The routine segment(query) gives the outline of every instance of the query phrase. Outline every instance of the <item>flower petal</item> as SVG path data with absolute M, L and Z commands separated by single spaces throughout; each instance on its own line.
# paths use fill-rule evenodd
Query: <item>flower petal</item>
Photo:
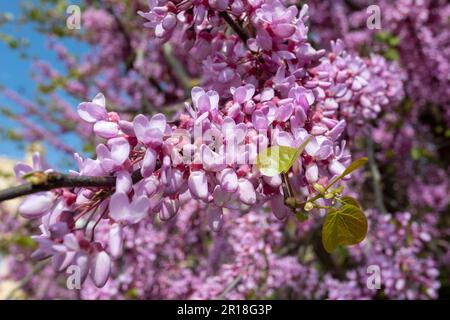
M 313 183 L 317 181 L 318 179 L 318 168 L 316 164 L 315 163 L 311 163 L 307 168 L 305 173 L 306 179 L 309 183 Z
M 209 194 L 208 188 L 208 184 L 205 173 L 204 171 L 195 171 L 190 173 L 190 175 L 188 179 L 188 183 L 189 189 L 194 199 L 201 199 L 207 201 Z
M 147 117 L 141 114 L 134 118 L 133 125 L 135 134 L 138 140 L 144 143 L 146 143 L 146 133 L 148 129 L 149 125 L 149 121 Z
M 274 33 L 278 36 L 283 38 L 287 38 L 294 34 L 294 33 L 296 29 L 294 25 L 289 24 L 285 23 L 280 23 L 282 24 L 278 24 L 273 27 L 272 28 Z
M 272 210 L 277 219 L 282 220 L 287 216 L 288 212 L 289 209 L 285 206 L 284 201 L 284 196 L 280 194 L 278 194 L 274 196 L 270 199 Z
M 155 169 L 156 165 L 156 159 L 157 155 L 155 151 L 149 148 L 147 148 L 142 164 L 141 171 L 141 173 L 144 178 L 148 177 L 152 175 Z
M 252 205 L 256 203 L 256 193 L 253 185 L 249 180 L 242 178 L 240 178 L 238 184 L 239 184 L 238 191 L 238 195 L 240 200 L 244 203 L 248 205 Z
M 28 196 L 20 205 L 18 209 L 21 215 L 25 218 L 30 219 L 34 219 L 39 218 L 48 213 L 52 206 L 54 202 L 54 198 L 52 192 L 46 192 L 44 193 L 38 193 Z
M 160 113 L 155 115 L 150 119 L 149 126 L 150 129 L 156 129 L 164 133 L 166 129 L 166 124 L 167 124 L 165 115 Z
M 115 138 L 111 139 L 108 141 L 108 145 L 111 149 L 111 158 L 119 165 L 123 164 L 128 157 L 130 152 L 130 146 L 127 140 L 128 139 L 126 139 L 122 137 L 118 137 L 120 138 Z
M 198 99 L 205 94 L 205 90 L 200 87 L 193 87 L 191 91 L 192 100 L 195 108 L 197 108 Z
M 106 103 L 104 95 L 101 93 L 99 93 L 93 98 L 92 103 L 93 103 L 100 106 L 104 108 L 106 108 Z
M 236 191 L 238 187 L 238 178 L 236 173 L 233 169 L 229 168 L 227 168 L 220 172 L 219 176 L 220 176 L 219 180 L 221 185 L 224 190 L 231 193 Z
M 96 135 L 103 138 L 107 138 L 105 139 L 116 137 L 118 133 L 119 127 L 117 123 L 108 121 L 101 120 L 97 122 L 94 125 L 93 129 Z
M 177 213 L 179 209 L 179 200 L 177 199 L 168 199 L 163 201 L 161 211 L 159 212 L 159 216 L 162 221 L 167 221 L 174 217 Z
M 145 196 L 141 196 L 132 200 L 130 207 L 130 213 L 129 222 L 133 224 L 140 222 L 147 214 L 150 206 L 150 202 L 148 198 Z
M 223 190 L 221 186 L 219 185 L 218 185 L 214 188 L 213 195 L 213 200 L 216 205 L 221 207 L 225 205 L 230 201 L 231 195 L 230 193 Z
M 115 192 L 111 197 L 109 205 L 109 216 L 113 219 L 118 222 L 126 222 L 130 214 L 129 209 L 129 202 L 128 197 L 125 193 L 119 192 L 120 193 Z
M 109 255 L 105 251 L 101 251 L 95 255 L 92 261 L 91 266 L 91 278 L 96 286 L 100 288 L 104 286 L 109 278 L 111 267 L 111 260 Z
M 132 180 L 131 176 L 129 172 L 125 170 L 124 170 L 117 172 L 116 181 L 116 192 L 124 193 L 128 193 L 131 189 L 132 185 Z
M 121 226 L 116 223 L 111 226 L 111 227 L 109 231 L 108 240 L 108 244 L 109 252 L 113 258 L 117 258 L 121 256 L 123 248 L 123 234 Z
M 79 104 L 78 109 L 78 113 L 80 117 L 80 118 L 89 123 L 94 123 L 97 121 L 102 120 L 106 120 L 108 116 L 105 107 L 103 107 L 97 104 L 90 102 L 84 102 Z
M 84 283 L 88 275 L 89 271 L 89 256 L 84 252 L 78 252 L 75 257 L 73 261 L 74 264 L 79 267 L 80 273 L 80 284 Z

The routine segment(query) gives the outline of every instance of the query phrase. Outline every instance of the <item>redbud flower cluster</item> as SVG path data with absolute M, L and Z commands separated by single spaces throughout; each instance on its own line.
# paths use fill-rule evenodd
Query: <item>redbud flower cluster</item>
M 88 158 L 75 154 L 79 170 L 71 172 L 74 176 L 115 177 L 114 187 L 79 187 L 60 189 L 31 195 L 18 208 L 24 218 L 40 220 L 40 235 L 34 237 L 39 246 L 33 257 L 38 260 L 51 257 L 53 267 L 58 273 L 73 265 L 77 265 L 88 288 L 82 293 L 87 297 L 110 297 L 126 290 L 138 290 L 140 296 L 175 298 L 212 298 L 216 297 L 245 298 L 257 287 L 264 297 L 272 295 L 281 287 L 288 287 L 299 297 L 322 297 L 326 290 L 319 285 L 319 273 L 307 263 L 302 266 L 294 256 L 281 257 L 271 249 L 281 243 L 280 224 L 264 214 L 268 203 L 276 218 L 282 220 L 294 214 L 285 204 L 283 181 L 287 177 L 299 200 L 304 201 L 317 194 L 317 185 L 325 186 L 334 178 L 342 174 L 351 158 L 342 133 L 349 132 L 347 124 L 361 126 L 389 109 L 403 97 L 402 74 L 397 67 L 376 54 L 366 59 L 345 51 L 342 41 L 332 42 L 332 51 L 316 50 L 308 41 L 308 6 L 288 6 L 279 0 L 253 1 L 163 1 L 151 0 L 149 4 L 150 12 L 140 13 L 147 21 L 146 25 L 157 38 L 187 52 L 186 56 L 201 65 L 195 72 L 200 74 L 200 86 L 193 87 L 184 111 L 173 121 L 161 113 L 130 116 L 107 110 L 105 96 L 99 92 L 92 101 L 78 105 L 78 113 L 87 132 L 93 132 L 97 141 L 96 157 Z M 258 154 L 272 146 L 298 147 L 306 142 L 306 148 L 286 176 L 265 176 L 255 164 Z M 200 253 L 204 248 L 197 248 L 199 224 L 206 224 L 213 233 L 214 244 L 207 259 L 199 259 L 196 271 L 182 266 L 190 257 L 182 247 L 187 244 Z M 94 10 L 86 13 L 89 29 L 101 29 L 120 26 L 110 17 Z M 110 39 L 111 34 L 98 39 L 105 49 L 114 40 L 119 51 L 104 50 L 106 64 L 111 63 L 126 50 L 125 39 Z M 36 171 L 51 173 L 52 169 L 44 170 L 37 157 L 33 168 L 22 165 L 15 167 L 18 178 L 27 180 Z M 183 237 L 167 237 L 171 227 L 181 229 Z M 222 292 L 231 279 L 239 280 L 231 292 Z M 150 261 L 155 267 L 143 279 L 139 277 Z M 180 96 L 173 86 L 161 96 L 160 102 L 172 94 Z M 191 230 L 184 226 L 194 214 L 199 216 Z M 118 262 L 127 260 L 125 273 L 118 275 Z M 223 263 L 225 250 L 232 252 L 233 262 Z M 133 38 L 130 45 L 138 47 L 146 45 Z M 132 88 L 136 82 L 131 81 L 118 87 Z M 91 61 L 85 69 L 88 74 L 95 63 Z M 119 78 L 112 70 L 107 79 Z M 268 265 L 267 275 L 258 265 Z M 145 251 L 138 248 L 143 242 L 147 245 Z M 160 231 L 154 223 L 166 225 Z M 172 258 L 161 262 L 160 255 Z M 143 100 L 137 92 L 134 101 Z M 117 103 L 121 98 L 115 95 L 112 100 Z M 148 293 L 150 287 L 161 291 Z M 97 81 L 97 87 L 108 87 Z M 118 277 L 107 282 L 111 275 Z M 123 254 L 131 249 L 134 254 Z M 92 286 L 104 288 L 99 291 Z

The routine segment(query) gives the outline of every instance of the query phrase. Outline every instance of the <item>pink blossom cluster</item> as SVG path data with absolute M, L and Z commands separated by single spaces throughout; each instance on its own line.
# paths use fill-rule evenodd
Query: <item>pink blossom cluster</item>
M 116 186 L 112 191 L 87 188 L 78 188 L 72 191 L 59 190 L 31 195 L 20 205 L 19 210 L 24 217 L 31 219 L 42 218 L 41 235 L 35 239 L 41 244 L 34 256 L 41 259 L 52 255 L 56 271 L 62 271 L 74 262 L 83 269 L 83 280 L 87 276 L 89 270 L 95 284 L 101 287 L 107 280 L 111 266 L 111 257 L 116 258 L 121 255 L 123 244 L 123 227 L 138 223 L 149 214 L 158 214 L 160 220 L 165 221 L 174 217 L 179 211 L 179 196 L 188 191 L 192 197 L 208 204 L 207 215 L 212 230 L 219 230 L 223 219 L 223 208 L 238 208 L 243 206 L 253 206 L 270 200 L 275 214 L 282 220 L 290 211 L 284 206 L 280 176 L 271 177 L 263 176 L 254 164 L 257 153 L 271 145 L 297 146 L 314 133 L 312 140 L 293 172 L 292 181 L 304 191 L 306 196 L 315 193 L 312 184 L 318 181 L 325 185 L 330 178 L 341 174 L 345 167 L 340 161 L 346 161 L 348 157 L 342 157 L 343 152 L 337 139 L 343 128 L 340 122 L 320 133 L 309 132 L 293 121 L 291 115 L 285 116 L 285 111 L 292 113 L 294 98 L 283 105 L 273 98 L 267 101 L 254 101 L 254 86 L 248 85 L 234 89 L 233 100 L 225 104 L 240 108 L 230 115 L 230 109 L 219 107 L 219 97 L 217 93 L 197 88 L 192 89 L 193 106 L 188 106 L 189 113 L 181 117 L 179 126 L 170 126 L 163 114 L 156 114 L 149 119 L 143 115 L 136 116 L 132 122 L 121 120 L 116 112 L 106 112 L 104 95 L 98 94 L 93 101 L 79 104 L 78 113 L 83 120 L 93 125 L 93 130 L 98 137 L 105 139 L 105 143 L 97 146 L 97 159 L 83 158 L 76 154 L 79 170 L 73 173 L 88 176 L 116 176 Z M 110 236 L 107 243 L 95 242 L 95 227 L 103 218 L 110 221 Z M 255 109 L 272 109 L 272 118 L 259 110 L 245 116 L 244 105 L 254 104 Z M 19 177 L 34 169 L 19 165 L 15 168 Z M 132 177 L 136 170 L 144 178 L 133 185 Z M 296 105 L 297 109 L 305 113 L 302 105 Z M 204 133 L 196 138 L 196 130 Z M 284 124 L 290 118 L 291 126 Z M 307 100 L 300 93 L 299 99 Z M 220 147 L 212 145 L 220 141 Z M 299 119 L 302 124 L 308 119 Z
M 313 269 L 299 265 L 294 257 L 282 257 L 271 250 L 281 245 L 283 224 L 276 220 L 271 216 L 252 211 L 244 215 L 234 210 L 230 210 L 226 213 L 231 218 L 226 220 L 223 227 L 219 233 L 213 233 L 205 227 L 205 211 L 190 200 L 183 202 L 179 218 L 168 223 L 158 226 L 151 221 L 137 225 L 135 230 L 129 229 L 126 233 L 126 247 L 136 255 L 124 257 L 133 261 L 125 264 L 130 266 L 116 278 L 110 280 L 106 286 L 99 290 L 90 283 L 86 284 L 81 293 L 85 299 L 124 298 L 124 293 L 134 291 L 137 296 L 148 299 L 168 298 L 173 299 L 210 299 L 217 298 L 238 299 L 249 298 L 253 291 L 259 297 L 269 296 L 277 290 L 291 288 L 301 297 L 319 293 L 313 292 L 318 283 L 318 276 Z M 213 240 L 211 245 L 199 240 L 206 238 Z M 260 268 L 261 263 L 267 267 Z
M 327 97 L 324 102 L 324 110 L 337 113 L 347 121 L 347 123 L 361 127 L 367 123 L 367 121 L 375 119 L 381 114 L 389 113 L 404 97 L 403 81 L 405 80 L 405 75 L 403 71 L 397 64 L 388 62 L 383 57 L 374 54 L 369 58 L 361 58 L 360 56 L 347 52 L 344 43 L 340 40 L 331 42 L 331 51 L 323 60 L 319 66 L 315 68 L 318 73 L 328 73 L 331 81 L 334 85 L 333 90 L 329 90 Z
M 76 294 L 82 299 L 211 299 L 215 298 L 238 299 L 266 299 L 272 297 L 291 299 L 368 299 L 377 298 L 400 299 L 427 299 L 436 297 L 439 286 L 439 274 L 437 262 L 426 248 L 432 237 L 439 237 L 436 215 L 428 214 L 420 223 L 413 221 L 410 213 L 383 214 L 375 210 L 367 211 L 372 233 L 368 239 L 347 252 L 352 266 L 341 270 L 342 265 L 323 265 L 321 261 L 312 260 L 307 252 L 290 251 L 293 241 L 302 242 L 306 245 L 314 230 L 305 231 L 304 225 L 297 222 L 294 226 L 294 236 L 286 238 L 286 229 L 292 229 L 292 220 L 279 221 L 269 214 L 251 210 L 243 215 L 240 211 L 226 209 L 228 218 L 219 232 L 212 232 L 207 226 L 205 206 L 186 196 L 181 199 L 179 216 L 167 222 L 157 222 L 154 216 L 147 216 L 139 223 L 124 229 L 123 255 L 111 269 L 112 276 L 102 288 L 98 288 L 89 277 Z M 66 275 L 62 274 L 60 284 L 54 280 L 54 271 L 48 266 L 43 273 L 33 279 L 32 283 L 24 289 L 38 298 L 76 298 L 75 291 L 65 289 Z M 26 274 L 27 265 L 17 259 L 10 259 L 11 267 L 16 271 L 12 277 L 18 280 Z M 369 266 L 378 266 L 380 273 L 380 288 L 368 287 L 368 279 L 373 274 L 367 272 Z M 97 232 L 99 241 L 108 242 L 111 225 L 104 219 L 98 226 Z M 24 255 L 23 250 L 18 247 L 11 254 Z M 318 269 L 316 263 L 322 264 Z M 47 290 L 39 290 L 45 286 Z
M 208 2 L 205 7 L 204 2 L 167 2 L 149 1 L 150 12 L 140 14 L 150 21 L 146 25 L 154 30 L 155 35 L 169 41 L 174 31 L 180 28 L 182 35 L 175 38 L 177 42 L 183 43 L 185 50 L 189 50 L 189 56 L 202 64 L 203 84 L 208 88 L 215 90 L 220 94 L 229 95 L 229 88 L 239 86 L 243 83 L 252 84 L 257 88 L 272 87 L 279 90 L 282 98 L 286 98 L 294 82 L 305 85 L 307 89 L 323 90 L 331 84 L 311 78 L 306 69 L 310 66 L 315 65 L 324 54 L 325 50 L 315 50 L 307 41 L 308 29 L 306 25 L 308 6 L 304 5 L 300 11 L 294 6 L 286 7 L 281 1 L 273 1 L 238 1 L 230 2 L 226 1 Z M 223 13 L 237 25 L 237 19 L 242 18 L 248 26 L 239 35 L 226 32 L 229 27 Z M 165 21 L 173 21 L 164 28 Z M 256 34 L 248 33 L 253 27 Z
M 356 51 L 368 46 L 372 51 L 386 51 L 386 45 L 376 41 L 377 33 L 387 33 L 397 37 L 398 41 L 396 48 L 400 65 L 406 72 L 408 79 L 405 83 L 405 90 L 408 95 L 413 98 L 417 105 L 423 107 L 430 103 L 443 107 L 443 114 L 448 116 L 450 90 L 448 74 L 450 69 L 450 30 L 449 26 L 450 6 L 447 0 L 426 0 L 422 1 L 406 0 L 395 1 L 381 0 L 375 2 L 369 1 L 359 1 L 352 6 L 347 1 L 339 1 L 333 2 L 321 0 L 309 1 L 312 13 L 312 26 L 315 31 L 316 41 L 325 46 L 332 40 L 340 37 L 348 47 Z M 367 20 L 371 13 L 367 11 L 368 6 L 375 4 L 380 8 L 381 29 L 367 29 Z
M 123 227 L 140 222 L 146 215 L 157 214 L 162 221 L 170 220 L 179 212 L 179 196 L 188 191 L 193 198 L 208 204 L 207 213 L 212 230 L 219 230 L 223 220 L 223 208 L 239 208 L 258 205 L 271 201 L 274 213 L 281 219 L 291 212 L 284 205 L 280 176 L 269 177 L 261 174 L 254 164 L 258 153 L 270 146 L 279 145 L 297 147 L 311 137 L 302 156 L 292 169 L 292 184 L 307 197 L 315 192 L 312 185 L 317 182 L 325 186 L 330 179 L 341 174 L 350 158 L 339 138 L 345 127 L 345 121 L 339 121 L 334 113 L 324 113 L 318 102 L 325 97 L 325 89 L 331 88 L 334 83 L 320 80 L 327 75 L 310 76 L 307 67 L 318 64 L 325 51 L 315 51 L 306 41 L 306 29 L 303 22 L 307 7 L 300 12 L 294 7 L 287 8 L 275 1 L 269 5 L 262 3 L 252 20 L 259 27 L 274 31 L 257 37 L 250 52 L 261 50 L 272 51 L 272 55 L 262 59 L 261 67 L 273 66 L 258 81 L 252 76 L 241 86 L 229 88 L 231 99 L 220 99 L 219 93 L 196 87 L 192 88 L 192 105 L 187 104 L 187 114 L 181 116 L 177 124 L 171 125 L 163 114 L 156 114 L 149 119 L 146 115 L 137 115 L 132 121 L 122 120 L 118 113 L 106 111 L 105 96 L 98 94 L 93 100 L 79 105 L 78 114 L 86 122 L 90 123 L 96 136 L 106 140 L 96 146 L 97 159 L 83 158 L 76 154 L 79 170 L 76 174 L 91 176 L 115 176 L 117 183 L 113 190 L 86 188 L 53 191 L 29 196 L 18 209 L 26 218 L 42 218 L 41 235 L 35 239 L 41 244 L 34 257 L 43 258 L 52 256 L 55 269 L 61 271 L 74 263 L 82 269 L 83 281 L 89 273 L 95 284 L 100 287 L 106 283 L 111 269 L 111 259 L 121 256 L 123 245 Z M 103 219 L 110 220 L 111 228 L 107 244 L 96 241 L 96 226 Z M 277 6 L 279 16 L 272 16 L 271 6 Z M 270 37 L 276 46 L 264 49 Z M 138 182 L 132 180 L 136 171 L 143 178 Z
M 191 30 L 184 35 L 191 41 L 181 38 L 191 44 L 189 54 L 203 64 L 203 82 L 206 87 L 214 89 L 222 95 L 229 95 L 228 88 L 238 86 L 243 82 L 259 87 L 271 87 L 277 91 L 279 98 L 292 97 L 292 87 L 299 86 L 310 91 L 315 97 L 310 96 L 308 102 L 317 104 L 322 109 L 321 114 L 326 122 L 330 118 L 335 119 L 337 114 L 348 122 L 362 125 L 369 119 L 374 119 L 382 111 L 387 112 L 404 97 L 403 87 L 404 73 L 397 64 L 388 62 L 382 57 L 374 55 L 369 58 L 363 58 L 345 51 L 342 41 L 332 42 L 332 51 L 325 56 L 325 50 L 315 50 L 307 40 L 308 28 L 305 23 L 308 19 L 308 6 L 304 5 L 300 11 L 294 6 L 286 7 L 281 1 L 255 2 L 246 3 L 240 1 L 230 4 L 232 17 L 245 19 L 257 31 L 246 39 L 240 39 L 235 35 L 227 36 L 224 30 L 227 26 L 225 22 L 212 15 L 194 14 L 196 18 L 190 18 L 191 13 L 184 3 L 179 7 L 171 2 L 154 4 L 150 3 L 150 13 L 140 13 L 149 20 L 148 27 L 154 28 L 157 36 L 162 32 L 165 41 L 169 40 L 176 27 Z M 205 11 L 204 4 L 192 4 L 194 10 Z M 175 22 L 164 30 L 164 18 Z M 229 4 L 225 1 L 218 11 L 224 12 Z M 213 28 L 206 33 L 203 28 Z M 209 5 L 215 10 L 215 3 Z

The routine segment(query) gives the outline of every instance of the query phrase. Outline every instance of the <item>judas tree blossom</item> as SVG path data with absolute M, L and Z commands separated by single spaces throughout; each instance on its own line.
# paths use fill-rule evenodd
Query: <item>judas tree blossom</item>
M 332 51 L 324 58 L 323 63 L 316 68 L 316 72 L 320 75 L 328 73 L 330 80 L 336 85 L 328 93 L 323 105 L 325 115 L 339 112 L 347 122 L 357 127 L 363 126 L 368 120 L 375 119 L 383 112 L 391 112 L 393 108 L 404 97 L 403 82 L 405 75 L 396 63 L 390 63 L 380 56 L 372 55 L 370 59 L 357 56 L 350 53 L 345 50 L 343 41 L 339 40 L 331 43 Z
M 254 86 L 243 86 L 232 90 L 238 101 L 229 100 L 220 107 L 218 94 L 213 91 L 206 92 L 197 87 L 192 90 L 193 106 L 188 109 L 193 117 L 190 121 L 186 116 L 180 125 L 190 134 L 189 139 L 180 140 L 171 136 L 178 127 L 169 125 L 163 114 L 154 115 L 150 120 L 144 115 L 137 115 L 132 123 L 133 133 L 128 127 L 123 132 L 118 124 L 118 133 L 97 146 L 97 159 L 83 159 L 78 156 L 79 174 L 94 176 L 116 175 L 116 188 L 106 194 L 102 189 L 82 188 L 62 192 L 58 190 L 29 196 L 19 209 L 26 218 L 42 218 L 45 228 L 50 229 L 62 222 L 60 216 L 67 212 L 71 212 L 70 222 L 63 231 L 52 235 L 44 232 L 40 237 L 54 242 L 54 246 L 59 246 L 58 241 L 63 238 L 71 241 L 70 254 L 62 249 L 49 249 L 59 271 L 63 270 L 79 255 L 87 256 L 90 261 L 90 274 L 95 284 L 101 286 L 106 282 L 110 267 L 110 254 L 116 258 L 120 253 L 122 228 L 138 223 L 148 215 L 159 213 L 159 218 L 164 221 L 172 219 L 179 209 L 179 196 L 185 193 L 208 205 L 207 215 L 212 229 L 219 231 L 223 218 L 222 209 L 261 204 L 281 195 L 281 180 L 263 176 L 255 165 L 255 158 L 259 149 L 275 144 L 296 147 L 312 134 L 306 130 L 287 125 L 273 116 L 286 105 L 274 98 L 264 102 L 253 101 Z M 316 134 L 304 158 L 299 159 L 293 180 L 305 188 L 307 196 L 315 192 L 311 185 L 318 180 L 325 181 L 340 173 L 328 171 L 327 163 L 334 160 L 339 141 L 337 135 L 333 141 L 329 136 Z M 108 118 L 120 125 L 121 119 L 114 112 L 112 119 L 105 108 L 103 95 L 99 94 L 92 102 L 79 104 L 78 112 L 85 121 L 96 124 Z M 97 224 L 104 219 L 110 220 L 113 227 L 110 240 L 106 244 L 90 240 L 95 238 Z M 252 103 L 260 111 L 261 117 L 229 117 L 228 105 L 239 106 L 237 114 L 243 113 L 244 104 Z M 133 185 L 132 176 L 136 170 L 142 174 L 142 180 Z M 192 161 L 181 161 L 186 150 L 190 151 L 189 155 Z M 258 124 L 262 121 L 268 124 L 264 128 Z M 103 133 L 96 132 L 99 137 L 106 137 Z M 306 179 L 300 175 L 306 169 Z M 295 103 L 289 102 L 291 108 L 295 108 Z M 327 134 L 333 127 L 322 133 Z M 284 214 L 276 214 L 282 219 Z M 80 230 L 81 224 L 87 227 Z M 197 131 L 203 132 L 199 137 Z M 305 169 L 300 168 L 305 163 Z
M 448 256 L 444 214 L 448 204 L 448 165 L 445 161 L 445 144 L 432 136 L 439 131 L 422 125 L 411 97 L 439 104 L 445 99 L 445 56 L 446 32 L 437 40 L 436 30 L 443 29 L 447 9 L 434 13 L 431 2 L 446 8 L 439 0 L 419 2 L 401 1 L 405 9 L 389 3 L 388 28 L 399 27 L 401 61 L 387 61 L 383 46 L 367 53 L 361 42 L 372 43 L 372 31 L 350 32 L 366 20 L 360 12 L 353 12 L 351 25 L 346 23 L 346 13 L 356 11 L 345 2 L 310 1 L 314 14 L 309 22 L 309 6 L 290 1 L 268 0 L 256 1 L 234 0 L 184 1 L 150 0 L 147 7 L 137 0 L 105 9 L 89 7 L 83 14 L 87 40 L 99 50 L 77 66 L 67 50 L 51 43 L 73 78 L 58 82 L 62 74 L 47 65 L 37 64 L 45 83 L 62 82 L 61 87 L 81 100 L 76 113 L 55 96 L 59 112 L 68 115 L 80 136 L 92 142 L 95 155 L 74 154 L 78 169 L 70 171 L 71 177 L 107 179 L 108 185 L 62 187 L 29 195 L 18 208 L 23 217 L 34 221 L 26 226 L 38 249 L 12 246 L 10 277 L 20 279 L 31 266 L 23 261 L 23 256 L 38 260 L 51 259 L 51 263 L 23 289 L 35 297 L 75 297 L 75 293 L 60 289 L 54 280 L 55 272 L 62 278 L 70 265 L 79 267 L 83 285 L 77 297 L 89 299 L 133 298 L 208 299 L 266 299 L 275 297 L 300 299 L 387 298 L 394 299 L 437 298 L 440 272 Z M 369 207 L 381 207 L 368 210 L 369 234 L 364 242 L 328 256 L 317 242 L 326 209 L 335 202 L 323 188 L 345 172 L 353 157 L 364 155 L 370 153 L 370 170 L 345 176 L 335 193 L 348 192 Z M 266 149 L 286 147 L 302 151 L 285 173 L 269 175 L 258 166 L 256 160 Z M 35 155 L 33 167 L 21 164 L 16 166 L 16 177 L 22 182 L 36 183 L 57 171 L 44 167 Z M 367 267 L 373 265 L 381 267 L 382 291 L 374 291 L 367 287 Z M 21 101 L 25 109 L 45 122 L 53 120 L 36 106 Z M 294 211 L 294 207 L 320 195 L 312 212 Z M 418 24 L 410 27 L 407 22 L 420 8 L 433 13 L 421 15 Z M 41 280 L 50 282 L 46 293 L 38 292 L 31 286 Z M 418 89 L 421 79 L 429 79 L 427 87 L 439 83 L 437 91 Z M 417 73 L 409 62 L 419 56 L 426 58 Z M 127 10 L 140 15 L 136 20 L 125 21 Z M 327 20 L 340 26 L 328 31 L 322 24 Z M 61 145 L 52 135 L 47 136 L 56 147 Z M 430 26 L 430 17 L 435 17 L 437 27 Z M 32 126 L 21 116 L 20 120 L 27 128 Z M 419 26 L 426 26 L 426 32 L 416 32 Z M 35 236 L 37 223 L 41 234 Z M 415 55 L 422 48 L 425 54 Z
M 167 221 L 175 218 L 180 207 L 180 195 L 187 194 L 207 206 L 208 224 L 218 232 L 225 218 L 223 209 L 242 209 L 261 206 L 270 202 L 277 217 L 283 219 L 294 213 L 282 203 L 286 197 L 280 176 L 265 176 L 255 165 L 257 154 L 272 146 L 285 146 L 297 148 L 306 142 L 306 149 L 295 162 L 288 179 L 300 192 L 298 201 L 304 201 L 317 194 L 315 183 L 324 186 L 334 178 L 342 174 L 351 159 L 341 135 L 346 123 L 336 110 L 326 110 L 324 106 L 332 104 L 329 100 L 337 97 L 329 94 L 362 90 L 369 80 L 357 75 L 347 89 L 333 78 L 324 50 L 316 50 L 307 42 L 307 5 L 299 11 L 295 6 L 288 7 L 276 0 L 267 2 L 250 5 L 249 22 L 262 33 L 247 39 L 239 32 L 240 38 L 213 32 L 212 46 L 207 59 L 219 59 L 239 80 L 228 87 L 205 82 L 205 88 L 195 87 L 191 90 L 192 102 L 186 105 L 186 112 L 177 123 L 169 123 L 165 115 L 160 113 L 150 116 L 140 114 L 131 119 L 122 119 L 118 113 L 108 112 L 104 95 L 99 92 L 91 102 L 83 102 L 77 107 L 80 118 L 93 126 L 93 133 L 104 142 L 97 145 L 97 158 L 83 158 L 76 154 L 79 170 L 73 175 L 104 176 L 116 176 L 116 187 L 111 189 L 81 187 L 63 191 L 58 189 L 44 194 L 31 196 L 22 204 L 22 214 L 30 218 L 41 218 L 45 229 L 51 229 L 63 213 L 70 212 L 72 216 L 66 229 L 53 237 L 46 231 L 40 237 L 56 244 L 70 235 L 77 241 L 70 254 L 48 249 L 60 271 L 66 268 L 77 255 L 88 256 L 91 278 L 97 286 L 104 286 L 110 270 L 111 255 L 117 258 L 120 254 L 122 229 L 138 223 L 147 217 L 157 214 L 160 220 Z M 194 25 L 194 32 L 202 33 L 201 25 L 210 25 L 225 30 L 226 25 L 221 17 L 221 4 L 211 4 L 213 14 L 203 15 L 204 4 L 179 4 L 150 2 L 150 13 L 143 15 L 153 22 L 147 26 L 155 28 L 155 33 L 168 38 L 175 26 L 171 14 L 182 12 L 188 17 L 187 6 L 193 6 L 196 15 L 194 20 L 181 20 L 177 25 Z M 106 242 L 96 241 L 97 225 L 104 220 L 110 221 L 112 238 Z M 30 212 L 30 204 L 36 203 L 34 212 Z M 219 47 L 227 45 L 229 50 L 222 51 Z M 137 171 L 140 177 L 132 181 Z

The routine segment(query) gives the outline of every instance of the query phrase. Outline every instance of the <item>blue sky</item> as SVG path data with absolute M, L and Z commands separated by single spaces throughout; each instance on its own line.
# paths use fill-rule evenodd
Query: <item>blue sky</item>
M 13 89 L 19 93 L 24 98 L 32 100 L 36 93 L 36 84 L 31 77 L 33 58 L 43 59 L 60 70 L 61 66 L 54 53 L 47 48 L 46 44 L 49 38 L 35 31 L 35 26 L 29 23 L 20 25 L 16 23 L 8 23 L 0 27 L 0 32 L 8 34 L 16 38 L 27 38 L 29 42 L 29 46 L 26 50 L 29 56 L 26 60 L 20 57 L 19 51 L 10 49 L 3 41 L 0 41 L 0 85 Z M 0 139 L 0 156 L 6 156 L 11 158 L 20 159 L 24 158 L 24 151 L 18 143 Z M 20 14 L 20 4 L 26 1 L 12 1 L 0 0 L 0 13 L 10 12 L 16 20 Z M 62 153 L 52 148 L 48 148 L 46 155 L 46 160 L 53 165 L 60 168 L 68 166 L 61 160 Z M 72 40 L 65 40 L 61 42 L 72 52 L 79 54 L 86 52 L 90 48 Z M 17 124 L 0 115 L 0 126 L 5 129 L 17 128 Z M 14 110 L 18 110 L 18 106 L 0 94 L 0 107 L 8 107 Z M 76 147 L 81 145 L 77 138 L 69 136 L 61 138 L 70 145 Z M 71 102 L 75 108 L 80 101 L 66 99 Z M 75 5 L 78 1 L 72 1 Z

